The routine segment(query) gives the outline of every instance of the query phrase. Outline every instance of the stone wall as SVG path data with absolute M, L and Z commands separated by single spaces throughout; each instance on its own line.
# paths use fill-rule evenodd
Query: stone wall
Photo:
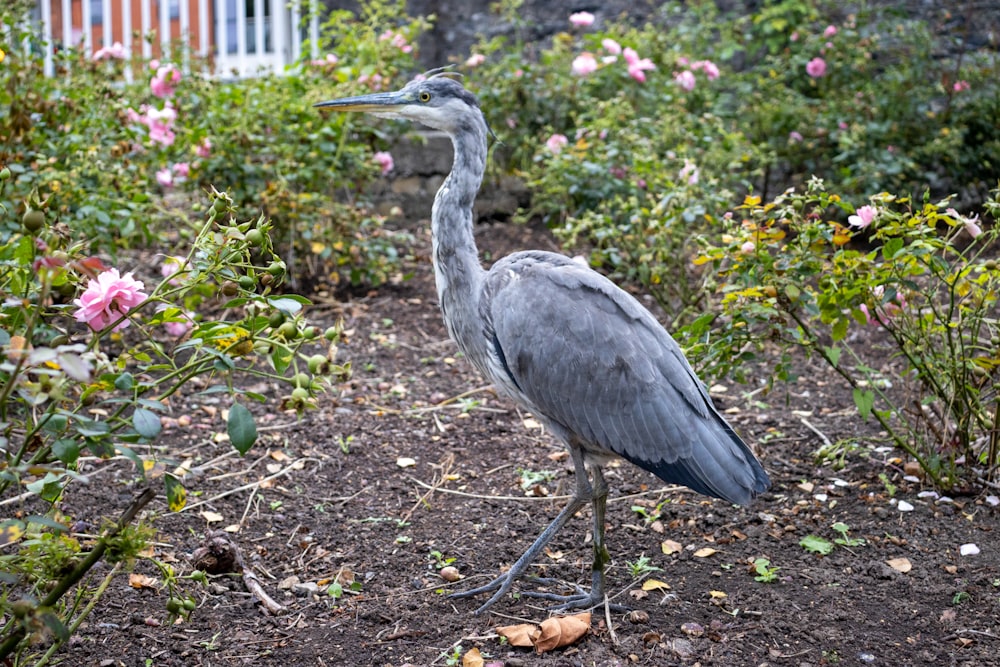
M 390 150 L 394 159 L 394 170 L 377 184 L 373 193 L 378 203 L 378 211 L 386 215 L 394 207 L 399 206 L 407 219 L 428 218 L 435 195 L 451 168 L 453 156 L 452 144 L 447 135 L 441 132 L 429 131 L 418 131 L 402 137 Z M 496 178 L 487 175 L 482 191 L 476 201 L 475 208 L 477 220 L 502 221 L 510 219 L 520 207 L 530 204 L 529 192 L 523 182 L 513 177 L 503 176 Z
M 407 11 L 413 16 L 434 14 L 436 18 L 434 28 L 420 40 L 420 63 L 426 69 L 442 66 L 457 59 L 465 59 L 480 36 L 491 37 L 499 35 L 518 37 L 525 43 L 543 43 L 556 33 L 567 29 L 569 14 L 585 10 L 595 15 L 597 28 L 605 21 L 614 21 L 624 17 L 637 24 L 656 20 L 662 2 L 651 0 L 524 0 L 520 13 L 521 25 L 512 25 L 490 10 L 497 0 L 407 0 Z M 892 9 L 907 17 L 919 16 L 927 20 L 940 31 L 959 35 L 969 48 L 996 48 L 997 36 L 1000 32 L 1000 0 L 872 0 L 871 4 Z M 767 0 L 715 0 L 721 10 L 751 13 L 768 4 Z M 323 0 L 328 7 L 345 8 L 357 12 L 358 0 Z M 856 3 L 843 3 L 837 9 L 844 16 L 854 10 Z

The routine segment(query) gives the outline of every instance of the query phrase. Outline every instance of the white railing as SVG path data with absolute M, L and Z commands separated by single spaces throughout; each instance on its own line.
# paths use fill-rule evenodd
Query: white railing
M 305 39 L 309 40 L 312 59 L 318 58 L 319 17 L 317 9 L 319 0 L 37 0 L 36 15 L 44 48 L 45 73 L 51 77 L 56 71 L 56 52 L 63 47 L 80 47 L 91 54 L 101 48 L 121 44 L 127 63 L 134 57 L 168 59 L 177 42 L 188 44 L 184 54 L 192 53 L 211 64 L 210 75 L 222 77 L 247 77 L 263 72 L 280 73 L 300 58 Z M 303 4 L 307 8 L 308 22 L 303 23 Z M 100 15 L 95 22 L 94 12 L 99 6 Z M 53 25 L 54 15 L 59 13 L 58 25 Z M 132 71 L 127 66 L 125 75 L 131 79 Z M 132 16 L 138 6 L 138 17 Z M 191 64 L 184 61 L 186 70 Z

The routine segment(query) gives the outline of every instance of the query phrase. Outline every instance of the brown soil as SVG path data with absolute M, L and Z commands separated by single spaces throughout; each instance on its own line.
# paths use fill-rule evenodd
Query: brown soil
M 188 575 L 192 556 L 211 532 L 226 528 L 268 594 L 288 609 L 278 616 L 267 615 L 239 578 L 215 576 L 208 585 L 184 583 L 199 604 L 188 620 L 168 625 L 164 590 L 131 587 L 125 574 L 118 576 L 64 655 L 65 664 L 139 667 L 261 665 L 446 665 L 476 646 L 492 665 L 610 666 L 615 665 L 1000 665 L 1000 543 L 996 529 L 1000 510 L 981 496 L 942 501 L 920 495 L 922 484 L 905 481 L 894 453 L 865 446 L 853 451 L 839 471 L 813 463 L 822 440 L 852 442 L 876 434 L 858 419 L 849 394 L 819 368 L 802 368 L 804 379 L 780 395 L 748 397 L 739 385 L 717 393 L 717 402 L 741 434 L 758 450 L 774 484 L 751 508 L 738 508 L 673 487 L 624 462 L 606 469 L 612 492 L 607 519 L 609 591 L 634 611 L 608 614 L 596 609 L 589 634 L 573 646 L 542 654 L 500 643 L 495 627 L 548 617 L 545 607 L 528 598 L 502 600 L 483 616 L 472 615 L 483 599 L 449 599 L 444 593 L 482 584 L 514 561 L 561 508 L 574 483 L 563 449 L 528 417 L 490 392 L 448 339 L 436 308 L 425 234 L 419 234 L 414 278 L 347 302 L 322 302 L 311 315 L 330 322 L 343 315 L 350 337 L 342 353 L 354 366 L 354 379 L 300 421 L 269 406 L 258 409 L 262 440 L 242 459 L 217 434 L 226 432 L 218 399 L 191 395 L 173 407 L 194 420 L 161 438 L 165 453 L 194 467 L 187 510 L 170 514 L 162 496 L 149 506 L 158 537 L 155 555 Z M 113 462 L 86 468 L 91 483 L 72 485 L 65 499 L 66 512 L 92 524 L 123 511 L 143 487 L 129 463 Z M 534 570 L 574 585 L 590 583 L 589 509 L 559 533 Z M 479 242 L 488 258 L 526 247 L 554 247 L 543 231 L 500 224 L 479 229 Z M 830 525 L 840 521 L 864 544 L 836 547 L 828 556 L 813 555 L 798 544 L 808 534 L 837 539 Z M 647 576 L 668 585 L 644 592 L 628 566 L 644 556 L 658 569 Z M 753 562 L 762 557 L 777 569 L 770 583 L 757 580 Z M 449 585 L 438 574 L 447 561 L 465 578 Z M 522 472 L 552 473 L 525 492 Z M 141 560 L 135 571 L 162 580 L 161 571 Z M 340 581 L 347 592 L 337 599 L 326 592 L 330 581 Z M 958 549 L 970 542 L 982 553 L 963 557 Z M 661 545 L 671 539 L 681 551 L 666 556 Z M 897 487 L 891 497 L 879 473 Z

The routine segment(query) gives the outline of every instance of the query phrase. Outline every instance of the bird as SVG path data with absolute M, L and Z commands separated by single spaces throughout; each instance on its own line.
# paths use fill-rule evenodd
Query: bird
M 455 150 L 452 168 L 435 197 L 431 213 L 432 259 L 438 302 L 447 330 L 463 354 L 498 391 L 532 414 L 568 449 L 575 474 L 575 489 L 569 502 L 509 570 L 482 586 L 451 594 L 459 598 L 492 594 L 474 613 L 481 614 L 510 592 L 557 532 L 588 503 L 592 506 L 593 563 L 589 590 L 574 584 L 573 593 L 525 592 L 521 595 L 554 601 L 553 611 L 583 610 L 607 604 L 604 569 L 611 559 L 605 544 L 605 510 L 609 490 L 601 465 L 620 457 L 664 480 L 737 505 L 746 505 L 770 486 L 768 475 L 754 454 L 718 411 L 676 342 L 645 306 L 611 280 L 577 260 L 558 253 L 536 250 L 515 251 L 484 270 L 474 238 L 473 208 L 487 165 L 489 126 L 476 97 L 448 70 L 432 70 L 392 92 L 377 92 L 316 103 L 318 108 L 341 112 L 363 112 L 379 117 L 411 120 L 448 134 Z

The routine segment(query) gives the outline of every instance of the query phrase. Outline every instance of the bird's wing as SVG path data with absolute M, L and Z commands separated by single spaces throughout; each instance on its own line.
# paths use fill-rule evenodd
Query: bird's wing
M 480 309 L 497 357 L 495 365 L 507 374 L 527 405 L 575 437 L 586 450 L 613 452 L 673 483 L 682 483 L 700 492 L 744 504 L 768 485 L 766 475 L 753 455 L 715 409 L 702 383 L 698 380 L 675 341 L 641 304 L 606 278 L 571 259 L 548 252 L 517 253 L 495 264 L 486 277 Z

